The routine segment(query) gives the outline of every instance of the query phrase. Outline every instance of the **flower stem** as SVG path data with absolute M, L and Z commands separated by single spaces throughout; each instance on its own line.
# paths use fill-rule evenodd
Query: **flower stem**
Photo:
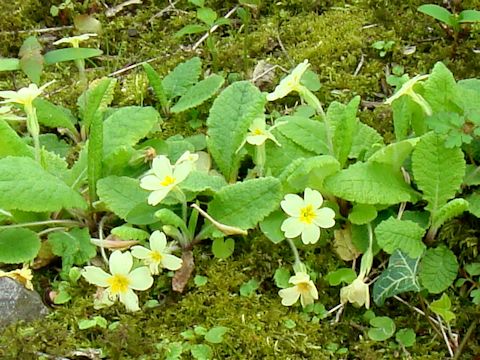
M 27 125 L 27 129 L 33 140 L 35 152 L 35 158 L 37 162 L 40 162 L 40 147 L 39 136 L 40 132 L 38 120 L 36 113 L 36 109 L 34 108 L 32 104 L 25 104 L 25 111 L 27 115 L 27 119 L 26 123 Z
M 302 263 L 299 256 L 298 250 L 295 245 L 292 239 L 288 238 L 286 238 L 287 241 L 291 249 L 294 256 L 295 261 L 294 266 L 297 265 L 302 264 Z
M 13 228 L 25 227 L 40 226 L 49 225 L 60 224 L 76 226 L 83 226 L 83 224 L 77 221 L 71 220 L 48 220 L 46 221 L 30 222 L 26 223 L 16 224 L 6 225 L 0 226 L 0 229 Z
M 255 162 L 257 167 L 257 171 L 258 177 L 263 177 L 264 175 L 264 169 L 266 160 L 266 156 L 265 143 L 262 144 L 255 147 Z

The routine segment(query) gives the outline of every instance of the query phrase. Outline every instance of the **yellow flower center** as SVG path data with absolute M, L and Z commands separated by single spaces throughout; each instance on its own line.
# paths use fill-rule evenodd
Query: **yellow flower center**
M 311 224 L 313 221 L 315 217 L 315 212 L 312 205 L 311 206 L 310 204 L 305 207 L 300 209 L 300 218 L 299 216 L 300 221 L 307 224 Z
M 154 263 L 160 263 L 163 257 L 161 253 L 155 250 L 152 250 L 150 256 Z
M 298 290 L 301 294 L 309 293 L 310 291 L 310 287 L 309 283 L 305 282 L 301 282 L 296 285 Z
M 175 183 L 175 178 L 171 176 L 167 175 L 161 182 L 160 185 L 166 187 Z
M 107 281 L 107 282 L 110 286 L 112 295 L 115 295 L 119 293 L 124 293 L 127 291 L 130 284 L 130 281 L 127 276 L 126 276 L 122 274 L 117 274 L 110 277 Z
M 253 130 L 253 135 L 263 135 L 263 131 L 261 129 L 257 128 Z

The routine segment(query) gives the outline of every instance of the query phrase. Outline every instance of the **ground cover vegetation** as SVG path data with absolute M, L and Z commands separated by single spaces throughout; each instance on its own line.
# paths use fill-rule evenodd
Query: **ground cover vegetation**
M 10 2 L 0 24 L 0 80 L 0 275 L 12 277 L 42 293 L 53 311 L 40 322 L 12 324 L 0 334 L 1 358 L 178 359 L 182 358 L 389 359 L 474 359 L 479 350 L 480 259 L 478 254 L 480 94 L 480 12 L 476 1 L 426 3 L 421 1 L 228 1 L 92 1 Z

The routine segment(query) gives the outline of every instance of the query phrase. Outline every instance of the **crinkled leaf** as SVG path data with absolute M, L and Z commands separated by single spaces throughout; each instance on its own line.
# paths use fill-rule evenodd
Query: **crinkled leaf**
M 33 153 L 32 148 L 28 146 L 16 132 L 10 127 L 6 121 L 0 119 L 0 159 L 9 156 L 20 156 L 33 157 Z
M 382 306 L 387 298 L 391 297 L 398 294 L 410 291 L 419 292 L 421 289 L 417 279 L 417 276 L 420 258 L 414 259 L 410 258 L 399 250 L 396 250 L 390 257 L 387 269 L 382 272 L 373 286 L 372 298 L 377 306 Z
M 12 228 L 8 229 L 0 229 L 0 263 L 12 264 L 28 262 L 34 259 L 37 255 L 40 249 L 41 245 L 40 239 L 36 233 L 28 229 L 22 228 Z
M 423 84 L 423 95 L 432 108 L 433 112 L 444 112 L 455 111 L 457 108 L 455 102 L 457 94 L 456 91 L 456 82 L 450 70 L 441 62 L 437 62 L 434 66 L 428 79 Z
M 189 88 L 186 92 L 170 110 L 174 113 L 178 113 L 195 107 L 200 105 L 211 97 L 220 89 L 223 84 L 225 80 L 222 76 L 214 74 L 199 82 L 193 86 Z
M 187 199 L 193 199 L 197 194 L 201 193 L 205 193 L 209 195 L 212 195 L 218 191 L 223 187 L 227 185 L 225 179 L 221 176 L 199 171 L 192 171 L 187 178 L 179 185 L 182 190 L 186 193 Z
M 145 240 L 149 238 L 150 234 L 144 230 L 137 228 L 135 228 L 127 224 L 125 224 L 111 229 L 110 233 L 114 235 L 123 240 L 137 240 L 141 241 Z
M 127 214 L 138 205 L 143 203 L 147 204 L 147 199 L 149 192 L 140 188 L 139 180 L 127 177 L 109 176 L 98 181 L 98 193 L 100 200 L 106 204 L 107 208 L 114 212 L 118 216 L 124 219 L 126 219 Z
M 405 220 L 400 220 L 393 217 L 390 218 L 381 222 L 375 229 L 375 233 L 379 246 L 386 252 L 390 254 L 394 253 L 397 249 L 401 251 L 411 258 L 416 258 L 420 256 L 426 248 L 426 247 L 422 240 L 426 230 L 413 221 Z
M 430 303 L 429 307 L 431 311 L 440 316 L 446 323 L 450 323 L 456 317 L 455 315 L 451 310 L 451 303 L 450 299 L 447 294 L 443 293 L 440 299 L 434 301 Z
M 53 104 L 47 100 L 40 98 L 36 98 L 33 103 L 36 110 L 37 116 L 39 123 L 45 126 L 52 128 L 65 128 L 70 130 L 74 133 L 78 133 L 75 127 L 76 120 L 71 111 L 61 106 Z
M 71 148 L 69 144 L 64 140 L 60 138 L 54 133 L 48 133 L 44 134 L 41 134 L 39 137 L 41 147 L 48 152 L 52 153 L 64 159 L 66 159 L 69 153 Z
M 109 116 L 104 120 L 103 133 L 104 138 L 103 147 L 105 157 L 115 149 L 122 146 L 131 146 L 136 145 L 138 141 L 145 137 L 155 125 L 161 123 L 161 119 L 159 113 L 152 107 L 129 106 L 121 108 Z
M 48 242 L 54 255 L 62 257 L 62 267 L 63 271 L 66 271 L 74 265 L 82 265 L 92 258 L 96 255 L 96 246 L 90 242 L 90 235 L 88 229 L 74 228 L 67 232 L 58 232 L 50 233 L 48 237 Z
M 171 225 L 177 228 L 179 228 L 186 231 L 186 227 L 185 223 L 181 217 L 176 214 L 171 210 L 166 208 L 163 208 L 155 212 L 155 217 L 165 225 Z
M 428 249 L 421 262 L 420 267 L 419 278 L 423 287 L 427 289 L 431 293 L 437 294 L 447 289 L 454 281 L 457 276 L 458 268 L 458 263 L 455 254 L 445 246 L 442 245 L 433 249 Z
M 49 212 L 58 211 L 64 208 L 86 208 L 86 203 L 80 194 L 71 189 L 62 181 L 49 173 L 45 170 L 36 162 L 32 159 L 23 157 L 7 157 L 0 160 L 0 208 L 7 210 L 18 210 L 40 212 Z
M 369 162 L 367 163 L 357 163 L 346 169 L 342 170 L 336 174 L 327 178 L 324 183 L 326 190 L 336 196 L 346 200 L 360 203 L 373 205 L 378 204 L 390 205 L 402 202 L 412 201 L 415 197 L 415 193 L 404 180 L 399 170 L 395 171 L 388 165 L 379 163 Z
M 277 128 L 277 131 L 300 147 L 307 151 L 312 152 L 318 155 L 323 154 L 329 154 L 330 152 L 328 145 L 326 132 L 324 123 L 319 121 L 299 116 L 285 116 L 276 120 L 276 123 L 286 122 Z
M 113 99 L 114 91 L 117 80 L 113 78 L 101 78 L 90 83 L 88 90 L 79 97 L 77 101 L 83 124 L 88 128 L 97 114 L 103 114 Z
M 375 152 L 377 148 L 381 148 L 384 144 L 382 136 L 373 128 L 361 122 L 357 122 L 357 127 L 354 136 L 351 148 L 348 157 L 356 159 L 363 160 L 367 159 L 369 155 Z
M 419 139 L 420 138 L 412 138 L 414 139 L 409 139 L 390 144 L 377 151 L 371 156 L 368 158 L 368 162 L 374 162 L 386 164 L 391 165 L 394 170 L 399 169 L 403 165 L 405 161 L 410 155 Z
M 419 141 L 414 150 L 412 156 L 412 168 L 415 181 L 418 187 L 423 193 L 423 198 L 428 201 L 427 209 L 433 214 L 450 199 L 453 198 L 461 186 L 465 172 L 465 161 L 463 151 L 459 148 L 446 149 L 443 139 L 434 133 L 428 133 Z
M 408 96 L 403 96 L 392 103 L 394 129 L 396 140 L 404 140 L 409 136 L 412 127 L 417 137 L 423 135 L 427 130 L 425 119 L 425 115 L 421 107 Z
M 437 229 L 447 221 L 451 219 L 460 215 L 469 208 L 469 202 L 464 199 L 457 198 L 450 201 L 438 209 L 438 210 L 433 217 L 432 222 L 432 227 L 437 228 Z
M 201 73 L 201 69 L 202 63 L 199 57 L 195 57 L 176 66 L 162 81 L 162 85 L 166 95 L 167 99 L 172 99 L 178 96 L 182 96 L 193 85 L 198 82 L 199 77 Z
M 147 63 L 143 63 L 142 65 L 149 81 L 150 85 L 151 85 L 156 96 L 162 107 L 168 106 L 168 100 L 164 89 L 162 84 L 162 80 L 158 73 L 154 69 L 151 65 Z
M 265 96 L 253 85 L 250 82 L 244 81 L 234 83 L 228 87 L 218 96 L 210 110 L 209 116 L 207 120 L 208 132 L 207 145 L 211 155 L 220 170 L 228 181 L 230 182 L 236 179 L 238 169 L 240 161 L 240 155 L 236 152 L 245 138 L 249 127 L 254 119 L 263 115 L 265 100 Z
M 245 181 L 226 186 L 218 191 L 208 206 L 208 213 L 216 220 L 224 224 L 237 227 L 246 230 L 254 227 L 267 216 L 278 207 L 282 197 L 280 181 L 275 178 L 269 177 L 262 178 Z

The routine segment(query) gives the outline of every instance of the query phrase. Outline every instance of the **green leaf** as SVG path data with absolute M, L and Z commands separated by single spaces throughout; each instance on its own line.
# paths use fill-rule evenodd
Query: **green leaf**
M 47 212 L 60 211 L 63 207 L 68 209 L 75 208 L 86 209 L 86 202 L 78 193 L 71 189 L 62 181 L 49 173 L 45 170 L 36 162 L 32 159 L 23 157 L 7 157 L 0 160 L 0 208 L 7 210 L 18 210 L 38 212 Z
M 416 341 L 416 334 L 414 330 L 410 328 L 404 328 L 406 329 L 401 329 L 396 332 L 395 338 L 397 342 L 405 347 L 410 347 L 414 345 Z
M 194 284 L 198 287 L 200 287 L 206 285 L 208 282 L 208 277 L 200 275 L 196 275 L 194 278 Z
M 476 276 L 480 275 L 480 262 L 474 262 L 476 263 L 472 263 L 465 265 L 465 269 L 470 276 Z
M 368 223 L 374 220 L 377 216 L 377 211 L 375 207 L 371 205 L 361 204 L 355 204 L 352 209 L 348 216 L 349 221 L 353 224 L 358 225 L 363 225 Z
M 474 193 L 470 195 L 466 198 L 466 199 L 468 203 L 468 211 L 472 214 L 478 218 L 480 218 L 480 193 Z
M 155 212 L 155 217 L 165 225 L 171 225 L 182 230 L 187 233 L 188 232 L 186 226 L 186 225 L 182 218 L 176 214 L 171 210 L 166 208 L 163 208 Z
M 16 58 L 0 58 L 0 72 L 7 71 L 11 71 L 20 70 L 20 60 Z
M 434 215 L 449 199 L 453 198 L 461 186 L 465 172 L 465 162 L 463 153 L 460 148 L 447 149 L 444 145 L 444 141 L 437 135 L 433 133 L 429 133 L 424 135 L 414 149 L 412 156 L 412 168 L 415 182 L 420 190 L 422 190 L 424 199 L 428 201 L 426 209 Z
M 125 224 L 111 229 L 110 233 L 114 235 L 123 240 L 135 240 L 142 241 L 148 239 L 150 236 L 150 234 L 144 230 L 136 228 L 133 227 L 127 224 Z
M 260 222 L 260 228 L 264 235 L 271 241 L 275 244 L 279 243 L 285 239 L 284 233 L 281 230 L 281 225 L 287 217 L 285 213 L 280 210 L 276 210 L 266 217 L 264 220 Z
M 455 315 L 452 311 L 450 311 L 451 307 L 451 303 L 450 299 L 447 294 L 443 293 L 440 299 L 433 301 L 429 306 L 430 310 L 441 317 L 444 321 L 448 324 L 457 317 Z
M 421 5 L 417 10 L 438 20 L 450 26 L 454 26 L 455 24 L 455 20 L 453 19 L 453 15 L 445 8 L 438 5 L 432 4 L 427 4 L 425 5 Z
M 383 341 L 388 339 L 394 335 L 396 328 L 394 321 L 388 317 L 376 317 L 371 319 L 369 323 L 373 328 L 368 329 L 368 334 L 369 338 L 375 341 Z
M 319 190 L 323 190 L 323 185 L 324 179 L 333 174 L 337 173 L 340 169 L 340 163 L 333 157 L 329 155 L 321 155 L 308 158 L 300 158 L 293 161 L 278 177 L 282 184 L 284 193 L 295 193 L 303 191 L 307 187 Z
M 329 154 L 330 152 L 327 141 L 327 137 L 324 123 L 316 120 L 313 120 L 299 116 L 285 116 L 276 120 L 277 124 L 282 122 L 286 122 L 276 129 L 276 130 L 290 140 L 300 147 L 306 150 L 314 153 L 318 155 L 323 154 Z
M 466 171 L 465 176 L 463 182 L 464 185 L 471 186 L 476 185 L 480 185 L 480 167 L 471 164 L 467 164 L 466 167 Z
M 213 358 L 213 352 L 210 346 L 209 346 L 205 344 L 193 344 L 190 349 L 192 357 L 197 360 L 209 360 Z
M 426 230 L 413 221 L 405 220 L 401 220 L 391 217 L 390 218 L 381 222 L 375 229 L 375 233 L 379 246 L 386 252 L 390 254 L 397 250 L 400 250 L 411 258 L 417 258 L 423 253 L 426 247 L 422 240 Z
M 213 240 L 212 247 L 212 252 L 215 257 L 221 259 L 225 259 L 229 257 L 233 254 L 235 243 L 234 239 L 230 238 L 225 239 L 221 238 L 217 238 Z
M 36 110 L 37 116 L 39 123 L 45 126 L 52 128 L 65 128 L 70 130 L 75 134 L 77 133 L 77 129 L 75 127 L 76 119 L 69 110 L 63 107 L 56 105 L 52 103 L 47 100 L 40 98 L 36 98 L 33 103 Z
M 391 165 L 393 170 L 399 169 L 409 157 L 414 148 L 416 144 L 420 139 L 418 138 L 412 138 L 414 139 L 409 139 L 390 144 L 384 147 L 377 151 L 371 156 L 368 158 L 368 162 L 374 162 L 386 164 Z
M 218 344 L 223 342 L 223 337 L 225 333 L 229 330 L 229 328 L 221 326 L 217 326 L 212 328 L 205 334 L 205 340 L 211 343 Z
M 460 215 L 469 208 L 469 204 L 467 200 L 458 198 L 450 201 L 438 209 L 438 210 L 433 217 L 432 222 L 432 227 L 437 229 L 447 221 L 451 219 Z
M 349 268 L 339 268 L 339 269 L 329 272 L 325 277 L 325 278 L 328 282 L 330 286 L 337 286 L 343 283 L 346 284 L 350 284 L 356 279 L 357 275 L 353 269 Z
M 175 37 L 181 37 L 187 35 L 199 33 L 208 31 L 209 29 L 210 28 L 204 25 L 194 24 L 190 24 L 185 26 L 174 34 Z
M 33 157 L 33 153 L 32 148 L 28 146 L 16 132 L 10 127 L 6 121 L 0 119 L 0 159 L 9 156 L 18 156 Z
M 79 97 L 77 101 L 84 126 L 88 129 L 97 114 L 103 114 L 113 99 L 114 91 L 117 79 L 112 78 L 103 78 L 96 80 L 90 84 L 88 90 Z
M 88 229 L 75 228 L 67 232 L 58 232 L 50 233 L 48 237 L 48 242 L 54 255 L 60 256 L 62 259 L 62 270 L 67 271 L 74 265 L 82 265 L 92 258 L 96 255 L 96 246 L 90 242 L 90 235 Z
M 0 263 L 12 264 L 28 262 L 34 259 L 37 255 L 40 249 L 41 245 L 40 239 L 36 233 L 28 229 L 22 228 L 13 228 L 9 229 L 0 229 Z
M 383 271 L 374 284 L 372 295 L 374 301 L 377 306 L 382 306 L 387 298 L 391 297 L 398 294 L 409 291 L 414 291 L 419 292 L 421 289 L 417 279 L 417 275 L 420 258 L 412 259 L 407 256 L 397 249 L 390 257 L 387 269 Z
M 147 225 L 155 223 L 159 221 L 155 214 L 158 208 L 153 207 L 146 202 L 146 196 L 145 198 L 145 202 L 138 203 L 134 206 L 130 208 L 126 215 L 125 220 L 130 223 L 136 225 Z
M 326 190 L 336 196 L 346 200 L 364 204 L 381 204 L 390 205 L 404 202 L 411 201 L 415 198 L 415 194 L 405 181 L 399 171 L 394 171 L 389 165 L 371 162 L 363 163 L 359 162 L 350 166 L 349 168 L 342 170 L 336 174 L 327 178 L 324 183 Z
M 208 206 L 208 213 L 216 220 L 224 224 L 240 228 L 245 230 L 253 228 L 274 210 L 277 208 L 282 198 L 280 182 L 276 178 L 270 177 L 265 177 L 237 183 L 224 187 L 216 193 L 213 199 Z
M 203 22 L 207 25 L 211 27 L 217 18 L 218 16 L 216 12 L 210 8 L 206 7 L 202 7 L 198 9 L 197 10 L 197 18 Z
M 422 84 L 424 91 L 423 95 L 432 108 L 433 113 L 454 111 L 458 108 L 455 104 L 457 96 L 457 89 L 456 82 L 450 70 L 441 62 L 436 62 L 428 79 Z
M 114 150 L 120 147 L 125 146 L 130 147 L 137 144 L 140 140 L 147 136 L 154 126 L 161 123 L 161 119 L 159 113 L 152 107 L 129 106 L 123 107 L 113 113 L 104 120 L 103 133 L 104 138 L 103 145 L 103 150 L 106 157 Z
M 45 64 L 49 65 L 61 62 L 71 61 L 76 60 L 80 60 L 99 56 L 103 54 L 102 50 L 90 48 L 65 48 L 61 49 L 58 49 L 47 52 L 44 56 Z
M 199 82 L 190 88 L 186 92 L 171 109 L 172 113 L 177 113 L 182 112 L 200 105 L 211 97 L 220 89 L 223 84 L 225 80 L 222 76 L 214 74 Z
M 190 200 L 194 198 L 200 193 L 205 193 L 209 195 L 213 195 L 223 187 L 227 185 L 226 181 L 222 176 L 211 174 L 205 172 L 199 171 L 192 171 L 188 176 L 179 186 L 186 194 L 187 200 Z
M 243 283 L 240 287 L 240 295 L 244 297 L 247 297 L 252 296 L 259 287 L 260 283 L 255 279 L 252 279 L 245 283 Z
M 151 85 L 156 96 L 162 107 L 168 107 L 168 100 L 165 91 L 163 87 L 161 78 L 151 65 L 147 63 L 143 63 L 142 65 L 149 81 L 150 85 Z
M 428 290 L 431 293 L 437 294 L 442 292 L 452 285 L 457 276 L 458 268 L 458 263 L 455 254 L 445 246 L 442 245 L 433 249 L 428 249 L 421 262 L 419 276 L 422 286 Z
M 405 140 L 410 134 L 412 126 L 416 135 L 417 136 L 422 136 L 427 130 L 425 119 L 425 116 L 421 107 L 408 96 L 403 96 L 395 101 L 394 101 L 392 105 L 395 136 L 397 140 Z
M 20 62 L 20 68 L 27 76 L 33 83 L 39 84 L 41 74 L 43 70 L 44 58 L 41 53 L 42 49 L 41 45 L 38 41 L 35 36 L 30 36 L 25 40 L 20 48 L 19 52 Z
M 283 288 L 287 288 L 290 286 L 289 281 L 291 275 L 290 271 L 287 268 L 283 267 L 279 267 L 275 272 L 274 277 L 275 285 L 280 288 L 283 289 Z
M 48 133 L 39 135 L 40 144 L 43 149 L 43 154 L 50 154 L 47 156 L 57 156 L 65 160 L 68 156 L 71 148 L 69 144 L 64 140 L 59 138 L 56 134 L 52 133 Z M 65 171 L 68 165 L 65 161 Z
M 467 10 L 463 10 L 459 15 L 459 22 L 462 23 L 473 23 L 480 22 L 480 11 L 476 10 L 472 10 L 471 9 Z
M 263 115 L 266 100 L 264 95 L 253 85 L 250 82 L 244 81 L 234 83 L 225 89 L 217 98 L 214 102 L 207 120 L 208 132 L 207 144 L 210 154 L 225 177 L 230 183 L 236 179 L 240 160 L 240 156 L 237 151 L 246 136 L 249 127 L 254 119 Z
M 374 152 L 377 148 L 381 148 L 383 145 L 383 138 L 376 130 L 369 126 L 361 122 L 357 122 L 357 128 L 355 132 L 352 144 L 349 155 L 349 158 L 364 160 L 368 158 L 370 154 Z
M 346 105 L 334 101 L 328 107 L 325 120 L 327 133 L 327 137 L 332 144 L 333 148 L 333 154 L 340 163 L 341 167 L 343 168 L 347 160 L 352 147 L 354 137 L 357 126 L 356 114 L 360 100 L 360 96 L 356 96 Z
M 113 211 L 118 216 L 126 220 L 126 215 L 138 205 L 143 204 L 147 204 L 147 199 L 149 192 L 139 187 L 139 180 L 127 177 L 109 176 L 98 181 L 98 193 L 100 200 L 104 202 L 109 210 Z
M 199 57 L 195 57 L 176 66 L 174 70 L 167 75 L 162 81 L 162 85 L 165 91 L 166 96 L 168 99 L 172 99 L 178 96 L 182 96 L 193 85 L 198 82 L 199 77 L 201 73 L 201 69 L 202 63 Z

